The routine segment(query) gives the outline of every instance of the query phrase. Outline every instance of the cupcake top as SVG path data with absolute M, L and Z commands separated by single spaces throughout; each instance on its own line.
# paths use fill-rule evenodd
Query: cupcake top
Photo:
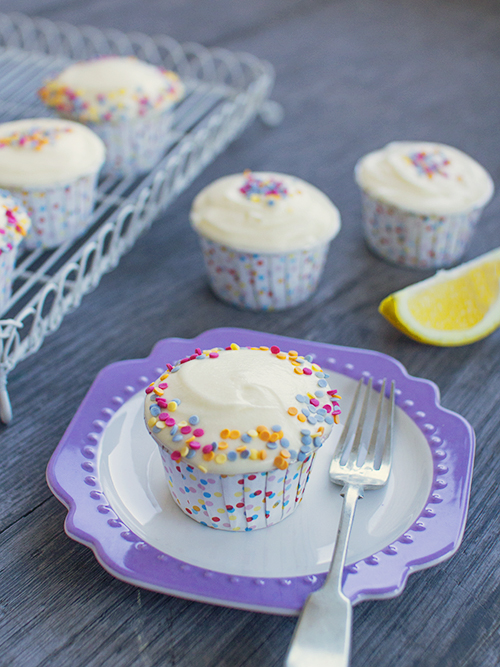
M 297 351 L 282 352 L 278 347 L 242 348 L 233 343 L 229 348 L 196 349 L 194 354 L 167 366 L 167 371 L 146 389 L 145 418 L 148 430 L 157 443 L 168 451 L 173 461 L 183 460 L 205 473 L 238 474 L 268 471 L 275 468 L 286 469 L 291 462 L 304 461 L 309 452 L 321 446 L 340 414 L 336 391 L 330 389 L 327 381 L 328 375 L 309 357 L 298 356 Z
M 312 185 L 298 178 L 281 173 L 246 172 L 221 178 L 204 188 L 196 197 L 191 208 L 191 221 L 193 226 L 202 236 L 240 251 L 264 253 L 279 253 L 313 248 L 332 239 L 340 230 L 340 216 L 338 210 L 325 194 Z
M 24 209 L 14 197 L 8 192 L 0 190 L 0 255 L 14 250 L 26 235 L 31 225 L 31 221 Z
M 81 124 L 59 119 L 38 118 L 21 120 L 0 124 L 0 187 L 17 188 L 44 187 L 69 184 L 79 177 L 97 173 L 103 164 L 105 156 L 105 147 L 101 139 L 93 132 Z
M 492 197 L 494 186 L 491 177 L 479 163 L 458 149 L 442 144 L 426 142 L 393 142 L 379 150 L 362 157 L 356 166 L 355 174 L 358 185 L 370 195 L 387 203 L 415 213 L 442 215 L 465 212 L 474 208 L 484 206 Z
M 159 113 L 168 109 L 184 96 L 184 87 L 177 74 L 142 61 L 134 57 L 105 56 L 91 60 L 78 62 L 66 68 L 55 78 L 47 82 L 39 91 L 40 98 L 49 106 L 54 108 L 60 115 L 84 122 L 110 122 L 114 123 L 143 117 L 152 113 Z

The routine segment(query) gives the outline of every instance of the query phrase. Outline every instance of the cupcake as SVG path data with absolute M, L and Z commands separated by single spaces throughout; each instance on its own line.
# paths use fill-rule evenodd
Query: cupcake
M 104 160 L 105 148 L 99 137 L 82 125 L 58 119 L 40 118 L 9 122 L 0 125 L 0 187 L 7 189 L 19 199 L 33 222 L 25 242 L 28 248 L 52 248 L 80 236 L 88 226 L 94 203 L 97 177 Z
M 26 212 L 16 199 L 11 196 L 9 192 L 0 190 L 0 315 L 3 311 L 10 298 L 17 250 L 21 242 L 26 235 L 31 225 L 31 222 Z
M 325 194 L 312 185 L 296 177 L 275 173 L 246 172 L 242 174 L 230 175 L 217 180 L 202 190 L 194 200 L 191 211 L 191 223 L 199 235 L 210 283 L 215 293 L 224 300 L 236 306 L 258 310 L 282 309 L 294 306 L 306 300 L 316 289 L 324 264 L 330 242 L 340 230 L 340 218 L 338 210 Z
M 103 172 L 124 175 L 133 175 L 152 169 L 162 156 L 171 140 L 172 108 L 184 95 L 184 88 L 177 74 L 142 61 L 134 57 L 107 56 L 76 63 L 66 68 L 55 78 L 47 82 L 39 92 L 41 99 L 61 116 L 84 123 L 101 137 L 107 147 L 107 156 Z
M 183 512 L 198 522 L 222 530 L 253 530 L 270 526 L 289 516 L 301 501 L 315 455 L 329 434 L 340 413 L 336 392 L 329 387 L 326 373 L 308 357 L 298 356 L 297 351 L 281 352 L 278 347 L 242 348 L 233 343 L 229 348 L 196 349 L 194 354 L 167 366 L 167 371 L 146 389 L 145 420 L 149 431 L 159 447 L 172 497 Z
M 424 142 L 392 142 L 382 149 L 368 154 L 359 160 L 355 169 L 355 178 L 362 192 L 364 229 L 367 242 L 371 249 L 388 261 L 407 266 L 426 269 L 450 266 L 458 261 L 464 253 L 484 207 L 492 197 L 494 187 L 491 177 L 481 165 L 460 150 L 443 144 Z

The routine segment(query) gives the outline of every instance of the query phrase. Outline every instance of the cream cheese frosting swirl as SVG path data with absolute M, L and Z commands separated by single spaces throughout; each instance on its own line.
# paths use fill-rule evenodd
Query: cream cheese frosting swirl
M 445 215 L 464 212 L 484 206 L 491 198 L 494 190 L 492 179 L 486 170 L 472 158 L 461 151 L 448 145 L 428 142 L 405 142 L 391 142 L 382 149 L 368 154 L 361 159 L 356 166 L 355 175 L 359 186 L 371 196 L 384 202 L 412 212 L 431 215 Z
M 103 164 L 105 156 L 105 146 L 101 139 L 93 132 L 82 124 L 59 119 L 38 118 L 8 122 L 0 125 L 0 187 L 11 188 L 30 188 L 67 185 L 82 176 L 97 173 Z
M 328 374 L 308 357 L 299 356 L 296 351 L 282 352 L 278 347 L 242 348 L 234 344 L 225 349 L 196 350 L 194 354 L 172 365 L 168 364 L 166 372 L 146 389 L 145 420 L 149 431 L 158 444 L 168 451 L 174 462 L 181 460 L 205 472 L 221 474 L 238 474 L 288 468 L 289 463 L 303 460 L 324 442 L 340 413 L 337 393 L 327 383 Z
M 220 178 L 202 190 L 195 198 L 191 211 L 191 222 L 196 231 L 206 238 L 240 251 L 266 253 L 279 253 L 313 248 L 334 238 L 340 229 L 340 216 L 337 209 L 327 196 L 314 186 L 298 178 L 280 173 L 246 172 Z

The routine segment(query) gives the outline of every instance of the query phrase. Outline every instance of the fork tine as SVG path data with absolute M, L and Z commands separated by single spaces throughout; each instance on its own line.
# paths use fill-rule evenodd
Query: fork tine
M 370 442 L 365 461 L 365 464 L 373 465 L 375 458 L 377 441 L 381 418 L 383 400 L 385 396 L 386 379 L 384 378 L 380 391 L 375 417 Z
M 332 460 L 336 461 L 340 460 L 344 451 L 347 442 L 347 438 L 353 421 L 357 406 L 360 392 L 363 382 L 363 378 L 361 378 L 358 383 L 354 397 L 350 407 L 350 410 L 345 424 L 335 450 Z
M 395 382 L 394 379 L 391 383 L 391 389 L 389 401 L 390 401 L 389 408 L 384 446 L 381 465 L 390 465 L 392 454 L 394 424 L 395 398 Z
M 372 379 L 371 376 L 366 388 L 364 398 L 360 415 L 358 423 L 352 448 L 349 457 L 350 461 L 356 462 L 357 458 L 365 421 L 368 409 L 368 405 L 371 392 L 372 388 Z

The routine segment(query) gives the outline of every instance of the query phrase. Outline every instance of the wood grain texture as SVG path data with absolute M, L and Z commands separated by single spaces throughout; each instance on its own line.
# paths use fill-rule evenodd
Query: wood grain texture
M 500 506 L 498 487 L 500 476 L 500 331 L 467 348 L 444 349 L 422 346 L 397 333 L 376 311 L 382 297 L 427 275 L 384 264 L 368 252 L 362 240 L 360 199 L 351 174 L 357 158 L 392 139 L 429 139 L 457 146 L 481 161 L 500 185 L 498 114 L 500 107 L 500 5 L 492 0 L 443 0 L 414 2 L 391 0 L 256 0 L 252 2 L 181 0 L 3 0 L 1 11 L 19 11 L 56 20 L 154 33 L 167 32 L 177 39 L 251 52 L 272 62 L 278 72 L 274 98 L 284 104 L 286 115 L 281 127 L 268 129 L 256 121 L 168 210 L 118 266 L 44 344 L 38 354 L 14 369 L 9 384 L 15 412 L 14 424 L 1 430 L 2 464 L 0 471 L 0 665 L 12 667 L 277 667 L 282 663 L 296 620 L 215 607 L 152 593 L 115 580 L 100 567 L 90 550 L 68 539 L 63 532 L 64 509 L 51 495 L 43 478 L 47 461 L 100 368 L 116 360 L 147 356 L 157 339 L 173 336 L 192 337 L 213 326 L 237 326 L 325 342 L 376 349 L 398 358 L 411 374 L 431 379 L 440 386 L 443 405 L 467 417 L 477 433 L 477 451 L 469 517 L 462 547 L 450 561 L 411 576 L 403 596 L 394 600 L 364 603 L 355 608 L 353 667 L 371 664 L 380 667 L 492 667 L 500 663 Z M 243 313 L 221 303 L 208 290 L 197 240 L 187 223 L 190 202 L 199 189 L 217 177 L 247 168 L 291 172 L 317 185 L 330 196 L 342 212 L 343 228 L 332 246 L 321 287 L 310 301 L 292 311 L 274 314 Z M 466 259 L 499 245 L 500 196 L 496 196 L 485 212 Z

